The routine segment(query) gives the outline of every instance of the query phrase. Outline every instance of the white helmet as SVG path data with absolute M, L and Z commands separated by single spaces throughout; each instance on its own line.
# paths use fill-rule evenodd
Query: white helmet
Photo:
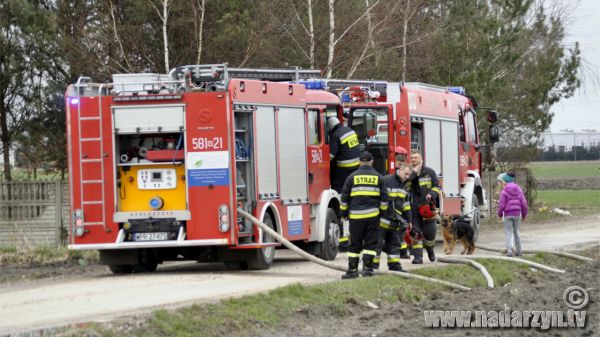
M 338 118 L 336 117 L 331 117 L 327 119 L 327 127 L 330 132 L 336 125 L 340 124 L 340 122 Z

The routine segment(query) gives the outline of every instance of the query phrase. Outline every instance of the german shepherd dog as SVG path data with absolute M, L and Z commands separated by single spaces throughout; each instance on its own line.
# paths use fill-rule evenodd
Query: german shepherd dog
M 442 228 L 444 252 L 449 255 L 453 253 L 457 241 L 461 241 L 464 247 L 462 254 L 472 255 L 475 249 L 474 236 L 474 230 L 468 221 L 465 221 L 463 217 L 459 217 L 455 219 L 451 216 L 442 216 Z

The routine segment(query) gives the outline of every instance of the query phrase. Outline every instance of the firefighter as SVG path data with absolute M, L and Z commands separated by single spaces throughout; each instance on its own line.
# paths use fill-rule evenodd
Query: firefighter
M 397 146 L 395 149 L 395 156 L 396 165 L 398 162 L 405 163 L 407 162 L 408 151 L 405 148 L 401 146 Z
M 330 168 L 331 184 L 333 189 L 340 193 L 347 177 L 359 167 L 359 154 L 360 154 L 358 137 L 354 131 L 350 128 L 341 124 L 337 117 L 330 117 L 327 121 L 327 126 L 329 131 L 330 137 L 329 143 L 330 147 Z M 344 230 L 343 224 L 340 231 L 342 234 L 339 243 L 339 251 L 347 251 L 349 246 L 349 239 L 347 231 Z
M 411 207 L 408 198 L 408 193 L 404 188 L 404 184 L 408 179 L 411 173 L 411 169 L 406 163 L 402 161 L 402 156 L 398 155 L 396 162 L 396 173 L 390 174 L 383 178 L 387 189 L 388 197 L 388 209 L 387 216 L 382 216 L 380 222 L 380 237 L 377 249 L 377 254 L 374 260 L 374 269 L 378 269 L 380 257 L 382 250 L 387 254 L 388 269 L 395 271 L 403 271 L 400 262 L 401 254 L 402 238 L 404 231 L 407 227 L 411 227 Z
M 412 232 L 414 238 L 412 248 L 414 258 L 412 264 L 422 264 L 423 246 L 424 245 L 430 261 L 435 261 L 434 249 L 436 229 L 436 216 L 433 206 L 439 204 L 438 201 L 441 196 L 441 191 L 439 181 L 437 176 L 433 169 L 423 165 L 423 160 L 421 154 L 415 151 L 411 155 L 411 164 L 413 171 L 410 178 L 413 219 L 412 217 L 414 227 Z
M 379 229 L 380 213 L 388 211 L 387 193 L 382 176 L 372 167 L 373 161 L 373 155 L 367 151 L 363 151 L 360 155 L 360 167 L 348 177 L 342 189 L 340 210 L 342 218 L 349 218 L 350 226 L 350 244 L 348 256 L 348 272 L 341 278 L 350 279 L 358 277 L 358 265 L 361 251 L 363 255 L 363 276 L 374 276 L 373 263 L 379 238 Z

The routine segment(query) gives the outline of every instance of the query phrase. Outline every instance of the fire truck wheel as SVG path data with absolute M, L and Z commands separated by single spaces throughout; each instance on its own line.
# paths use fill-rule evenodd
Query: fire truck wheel
M 275 253 L 275 247 L 273 246 L 248 251 L 248 256 L 246 260 L 247 268 L 250 270 L 264 270 L 269 269 L 273 262 Z M 267 214 L 262 222 L 274 230 L 274 223 L 270 215 Z M 262 243 L 267 243 L 274 242 L 273 238 L 265 233 L 263 232 Z M 239 265 L 244 269 L 243 262 Z
M 326 214 L 325 227 L 325 237 L 324 241 L 319 244 L 320 250 L 318 257 L 322 259 L 327 261 L 331 261 L 336 258 L 339 244 L 340 230 L 339 221 L 337 215 L 333 209 L 329 208 Z
M 108 267 L 112 273 L 117 274 L 129 274 L 133 272 L 134 265 L 108 265 Z
M 476 194 L 473 194 L 472 199 L 472 209 L 474 209 L 472 213 L 471 220 L 471 225 L 474 230 L 474 242 L 476 242 L 477 241 L 480 227 L 480 213 L 479 202 Z

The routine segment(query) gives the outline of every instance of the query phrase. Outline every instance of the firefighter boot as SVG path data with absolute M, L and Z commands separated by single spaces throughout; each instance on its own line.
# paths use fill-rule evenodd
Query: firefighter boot
M 342 277 L 342 279 L 353 279 L 358 277 L 359 276 L 358 271 L 359 258 L 357 257 L 349 257 L 348 260 L 348 271 Z
M 373 267 L 371 267 L 375 270 L 378 270 L 379 269 L 380 261 L 380 257 L 378 254 L 373 260 Z
M 400 263 L 395 263 L 391 264 L 388 264 L 388 268 L 390 271 L 405 272 L 405 270 L 401 267 Z
M 341 237 L 339 240 L 338 251 L 341 252 L 348 252 L 349 247 L 350 245 L 349 238 L 347 237 Z
M 374 256 L 372 255 L 367 255 L 363 254 L 363 277 L 367 277 L 374 276 L 373 264 Z
M 413 246 L 412 250 L 414 258 L 412 262 L 412 264 L 423 264 L 422 255 L 423 257 L 423 247 L 421 243 L 413 245 Z
M 407 244 L 404 242 L 401 243 L 400 254 L 400 258 L 403 259 L 410 259 L 410 255 L 409 253 Z
M 426 252 L 427 250 L 428 257 L 431 262 L 433 262 L 437 259 L 436 258 L 434 251 L 434 247 L 432 246 L 425 246 Z

